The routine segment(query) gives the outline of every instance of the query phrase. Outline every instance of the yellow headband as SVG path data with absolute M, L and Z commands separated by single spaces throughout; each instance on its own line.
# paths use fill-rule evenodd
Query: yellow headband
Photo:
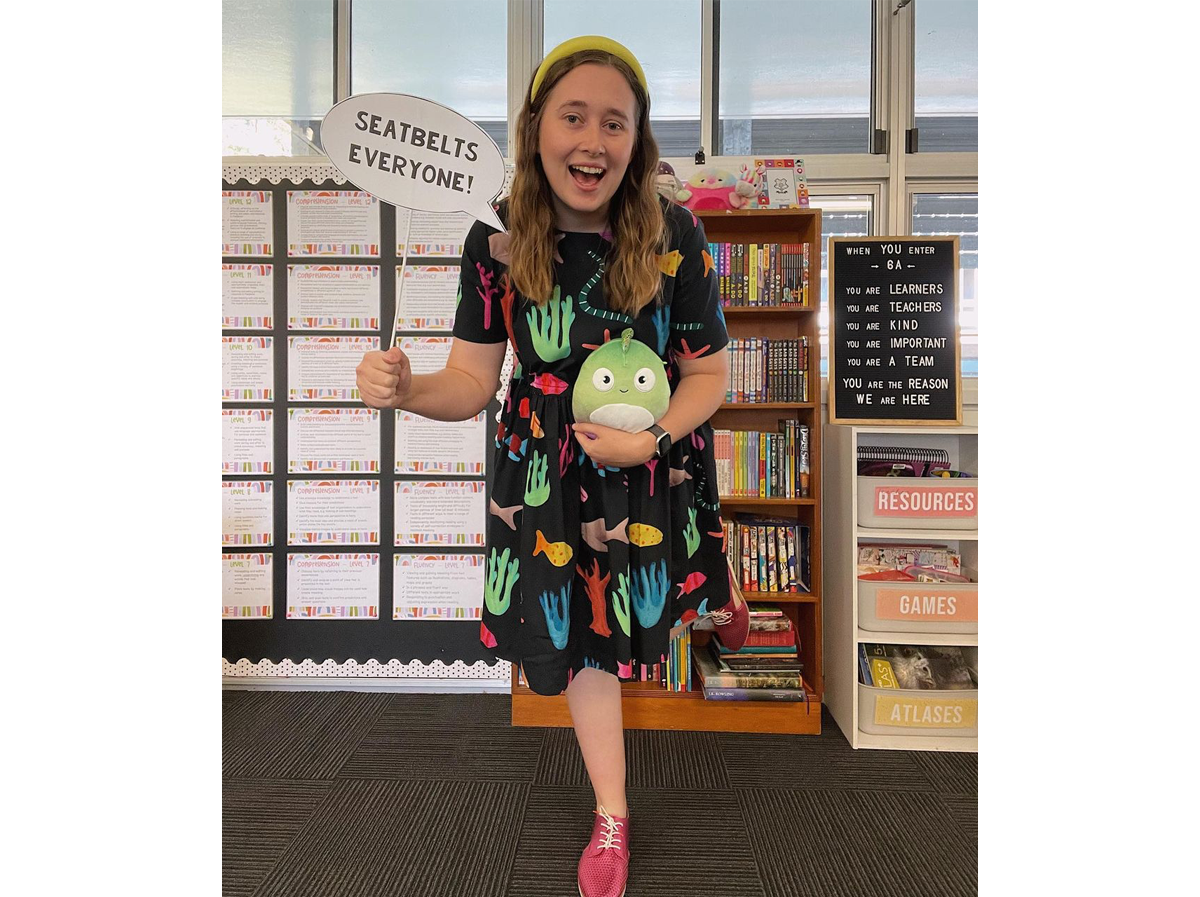
M 531 101 L 535 98 L 549 68 L 556 62 L 579 51 L 590 49 L 602 50 L 620 58 L 630 66 L 642 87 L 648 93 L 646 77 L 636 57 L 623 45 L 606 37 L 590 35 L 573 38 L 563 42 L 546 54 L 535 75 L 531 91 Z

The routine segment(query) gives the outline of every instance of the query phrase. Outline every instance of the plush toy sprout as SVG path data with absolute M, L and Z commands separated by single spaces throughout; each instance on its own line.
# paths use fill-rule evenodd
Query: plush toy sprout
M 611 340 L 593 351 L 583 363 L 575 385 L 572 405 L 575 421 L 594 423 L 632 433 L 642 431 L 662 418 L 668 410 L 670 394 L 664 363 L 650 347 L 634 339 L 632 329 L 624 329 L 619 340 Z

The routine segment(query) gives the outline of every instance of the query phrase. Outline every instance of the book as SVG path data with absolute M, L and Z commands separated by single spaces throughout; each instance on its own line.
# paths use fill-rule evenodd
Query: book
M 961 647 L 953 646 L 925 646 L 886 644 L 866 644 L 865 648 L 875 686 L 915 690 L 968 690 L 978 688 L 977 671 L 973 674 Z
M 714 685 L 702 687 L 705 699 L 710 700 L 745 701 L 801 702 L 808 703 L 808 697 L 802 685 L 795 688 L 734 688 Z
M 711 651 L 699 650 L 693 654 L 696 669 L 703 687 L 740 688 L 799 688 L 803 685 L 801 674 L 797 673 L 720 671 L 715 656 Z
M 752 603 L 748 602 L 751 619 L 751 627 L 754 627 L 756 619 L 760 620 L 786 618 L 781 608 L 777 605 L 772 603 L 756 601 Z

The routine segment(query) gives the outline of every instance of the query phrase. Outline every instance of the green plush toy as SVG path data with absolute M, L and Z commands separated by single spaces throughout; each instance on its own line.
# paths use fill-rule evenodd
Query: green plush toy
M 619 340 L 611 340 L 593 351 L 582 365 L 575 386 L 572 405 L 575 421 L 594 423 L 632 433 L 642 431 L 662 418 L 669 408 L 670 392 L 664 363 L 650 347 L 633 339 L 634 329 L 624 329 Z

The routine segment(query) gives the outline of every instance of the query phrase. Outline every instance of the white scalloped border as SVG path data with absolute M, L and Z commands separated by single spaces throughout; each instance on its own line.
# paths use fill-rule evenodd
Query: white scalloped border
M 331 659 L 318 663 L 308 658 L 298 663 L 286 658 L 278 663 L 265 659 L 254 663 L 245 658 L 233 663 L 222 657 L 222 675 L 233 678 L 326 678 L 409 679 L 413 678 L 511 680 L 513 666 L 506 660 L 490 665 L 483 661 L 477 661 L 469 665 L 460 660 L 448 664 L 436 659 L 427 664 L 415 659 L 407 664 L 395 659 L 384 663 L 371 659 L 362 664 L 352 659 L 340 664 Z
M 324 156 L 312 156 L 301 160 L 273 159 L 269 161 L 248 161 L 243 163 L 228 161 L 222 167 L 223 180 L 232 184 L 244 178 L 252 185 L 264 180 L 277 185 L 286 180 L 294 186 L 308 180 L 318 184 L 330 179 L 339 185 L 349 182 Z M 500 198 L 505 197 L 510 189 L 514 164 L 505 160 L 505 176 Z

